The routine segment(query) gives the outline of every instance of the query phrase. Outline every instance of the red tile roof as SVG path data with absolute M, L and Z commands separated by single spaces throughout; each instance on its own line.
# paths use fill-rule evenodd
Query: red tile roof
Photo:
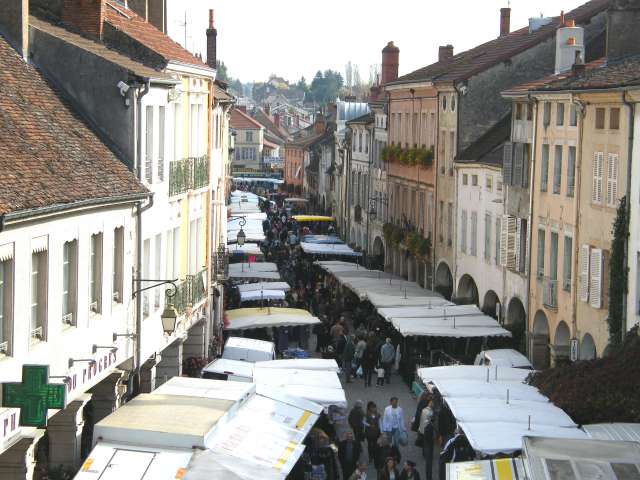
M 60 97 L 58 91 L 54 90 L 34 67 L 24 62 L 4 39 L 0 36 L 0 214 L 14 213 L 27 210 L 86 201 L 106 202 L 117 197 L 145 197 L 148 191 L 97 137 Z
M 131 10 L 121 5 L 111 1 L 107 1 L 105 11 L 105 22 L 163 57 L 166 61 L 174 61 L 206 68 L 210 68 L 207 65 L 161 31 Z
M 261 124 L 252 118 L 252 117 L 238 109 L 231 109 L 230 126 L 235 129 L 260 129 L 264 128 Z
M 454 56 L 449 62 L 438 62 L 403 76 L 389 85 L 429 81 L 436 83 L 442 83 L 462 81 L 490 68 L 553 37 L 560 23 L 560 17 L 554 17 L 552 22 L 529 34 L 529 28 L 525 27 Z M 565 15 L 566 20 L 573 19 L 578 24 L 584 23 L 596 15 L 606 10 L 609 5 L 609 0 L 591 0 Z
M 593 90 L 626 87 L 640 87 L 640 56 L 635 56 L 613 61 L 606 61 L 606 59 L 602 59 L 589 65 L 584 73 L 580 75 L 573 75 L 563 79 L 559 79 L 547 83 L 538 89 L 545 91 L 562 90 Z

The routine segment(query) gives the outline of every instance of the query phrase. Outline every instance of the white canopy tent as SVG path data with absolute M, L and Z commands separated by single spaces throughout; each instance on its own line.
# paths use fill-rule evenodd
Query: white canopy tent
M 523 437 L 546 437 L 576 439 L 584 439 L 588 438 L 585 432 L 577 428 L 533 424 L 529 427 L 528 423 L 490 422 L 462 422 L 458 424 L 463 430 L 473 449 L 485 456 L 502 454 L 509 454 L 521 450 Z
M 227 310 L 226 314 L 228 322 L 227 330 L 235 330 L 287 326 L 305 326 L 320 323 L 319 319 L 313 316 L 306 310 L 290 308 L 244 308 L 242 309 Z
M 260 290 L 258 291 L 254 290 L 252 291 L 248 291 L 240 292 L 240 301 L 243 302 L 253 301 L 270 300 L 284 300 L 286 296 L 286 292 L 282 290 Z
M 443 397 L 451 397 L 455 398 L 468 397 L 475 398 L 479 401 L 486 398 L 493 399 L 499 399 L 504 401 L 519 400 L 545 402 L 549 400 L 533 386 L 513 382 L 509 383 L 496 382 L 492 383 L 487 383 L 479 380 L 475 381 L 443 378 L 445 379 L 434 379 L 432 383 L 436 386 Z
M 256 282 L 254 283 L 241 284 L 237 286 L 237 287 L 240 292 L 256 291 L 263 290 L 280 290 L 287 291 L 291 288 L 289 284 L 285 282 Z
M 523 424 L 528 426 L 529 422 L 533 425 L 547 425 L 561 427 L 577 427 L 574 421 L 561 409 L 549 402 L 543 402 L 514 400 L 507 403 L 500 399 L 480 399 L 468 398 L 448 398 L 447 403 L 457 422 L 502 422 Z
M 254 365 L 254 382 L 258 384 L 265 384 L 274 387 L 284 387 L 290 385 L 311 386 L 338 389 L 343 389 L 336 372 L 316 370 L 299 370 L 289 368 L 285 369 L 263 368 L 259 363 Z
M 306 235 L 302 237 L 302 241 L 306 243 L 325 244 L 344 244 L 344 242 L 338 237 L 334 235 L 315 235 L 309 234 L 311 235 Z
M 241 263 L 231 264 L 228 266 L 229 272 L 229 279 L 246 279 L 269 280 L 279 281 L 281 278 L 276 265 L 272 263 L 264 262 L 258 262 L 246 263 Z
M 300 245 L 304 253 L 312 255 L 332 255 L 341 256 L 362 257 L 362 252 L 355 252 L 352 248 L 347 245 L 338 243 L 315 243 L 301 242 Z
M 523 383 L 531 372 L 523 369 L 502 367 L 492 367 L 469 365 L 457 365 L 453 366 L 430 367 L 418 369 L 418 376 L 425 384 L 437 380 L 467 380 L 491 383 L 511 383 L 509 382 Z
M 307 359 L 287 359 L 256 362 L 256 366 L 261 368 L 280 369 L 286 369 L 291 368 L 299 370 L 317 370 L 324 371 L 339 372 L 339 367 L 336 361 L 332 359 L 322 359 L 311 358 Z
M 381 308 L 401 307 L 450 307 L 456 305 L 434 293 L 425 289 L 425 296 L 421 297 L 410 297 L 404 298 L 403 293 L 399 296 L 384 294 L 368 293 L 368 299 L 379 312 Z
M 442 337 L 465 338 L 492 337 L 502 336 L 505 337 L 511 337 L 511 332 L 499 326 L 498 322 L 489 316 L 481 315 L 476 316 L 451 317 L 439 318 L 392 318 L 392 325 L 405 337 L 419 336 Z
M 277 272 L 278 268 L 275 263 L 267 262 L 256 262 L 248 263 L 244 262 L 244 270 L 251 270 L 255 272 Z M 232 270 L 242 270 L 242 263 L 228 265 L 231 273 Z
M 397 307 L 379 308 L 378 313 L 388 321 L 397 318 L 432 319 L 441 318 L 471 316 L 483 316 L 481 311 L 476 305 L 428 306 L 415 306 Z
M 284 183 L 284 180 L 280 179 L 271 178 L 263 177 L 232 177 L 233 182 L 252 183 L 271 183 L 274 185 L 279 185 Z
M 230 255 L 243 256 L 254 256 L 259 257 L 264 255 L 257 243 L 246 243 L 240 247 L 237 243 L 228 247 L 228 252 Z

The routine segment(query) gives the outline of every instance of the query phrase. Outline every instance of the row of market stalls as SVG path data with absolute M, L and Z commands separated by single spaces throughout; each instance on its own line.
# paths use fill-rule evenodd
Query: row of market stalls
M 392 325 L 404 337 L 486 338 L 491 337 L 510 337 L 512 333 L 502 327 L 495 319 L 485 314 L 475 305 L 457 305 L 446 300 L 436 293 L 425 289 L 417 284 L 390 273 L 367 269 L 357 264 L 340 261 L 318 261 L 317 265 L 326 272 L 331 275 L 344 287 L 350 290 L 362 301 L 368 301 L 379 315 Z
M 303 441 L 323 411 L 320 405 L 261 384 L 174 377 L 152 393 L 140 395 L 98 423 L 94 429 L 94 441 L 96 445 L 76 476 L 76 480 L 118 479 L 137 480 L 145 479 L 164 480 L 208 480 L 215 478 L 234 480 L 255 479 L 258 471 L 263 479 L 285 479 L 304 451 Z

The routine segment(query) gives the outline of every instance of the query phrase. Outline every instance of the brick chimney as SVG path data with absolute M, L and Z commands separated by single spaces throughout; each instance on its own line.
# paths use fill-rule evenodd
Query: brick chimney
M 148 0 L 125 0 L 124 2 L 126 7 L 133 11 L 143 18 L 147 21 L 149 20 L 149 7 Z
M 280 127 L 281 122 L 280 117 L 281 116 L 277 113 L 276 112 L 273 116 L 273 121 L 276 126 L 276 127 Z
M 632 55 L 640 54 L 640 30 L 638 27 L 640 24 L 640 0 L 613 0 L 608 11 L 607 32 L 606 47 L 607 51 L 606 55 L 609 60 L 613 60 L 623 58 Z
M 438 61 L 441 62 L 447 62 L 451 61 L 454 55 L 454 48 L 453 46 L 449 44 L 450 45 L 440 46 L 439 48 Z
M 88 36 L 100 39 L 102 36 L 105 11 L 105 0 L 63 0 L 62 15 L 62 22 Z
M 399 48 L 395 46 L 393 41 L 390 41 L 382 51 L 382 67 L 381 84 L 386 85 L 387 83 L 395 81 L 398 77 L 399 61 Z
M 0 31 L 12 45 L 22 56 L 26 60 L 28 56 L 29 26 L 29 0 L 5 0 L 0 10 Z
M 207 62 L 206 62 L 208 66 L 215 69 L 217 65 L 217 31 L 214 25 L 214 10 L 210 8 L 209 13 L 209 27 L 206 32 L 207 40 Z
M 510 32 L 510 20 L 511 8 L 500 8 L 500 37 L 507 36 Z
M 316 120 L 314 125 L 314 129 L 316 134 L 321 134 L 325 133 L 326 127 L 326 122 L 325 118 L 323 114 L 319 113 L 316 117 Z

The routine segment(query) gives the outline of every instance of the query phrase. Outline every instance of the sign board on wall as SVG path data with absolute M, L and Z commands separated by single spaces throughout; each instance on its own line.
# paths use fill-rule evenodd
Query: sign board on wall
M 578 339 L 571 339 L 570 342 L 570 360 L 573 362 L 577 361 L 579 357 L 579 348 Z

